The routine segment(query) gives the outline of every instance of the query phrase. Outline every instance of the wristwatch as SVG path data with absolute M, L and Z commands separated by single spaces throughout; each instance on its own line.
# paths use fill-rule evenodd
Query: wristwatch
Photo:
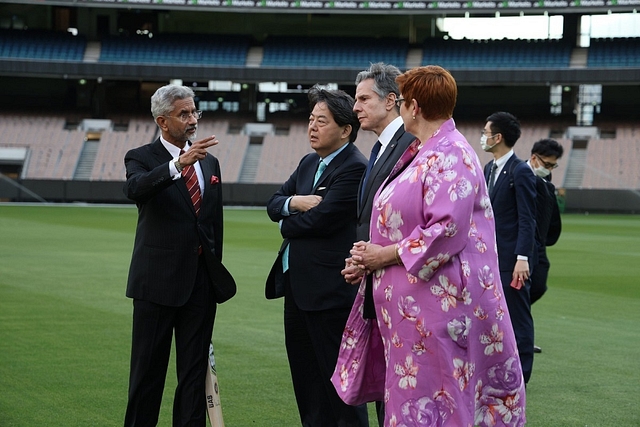
M 179 173 L 183 170 L 184 167 L 180 162 L 178 157 L 174 162 L 174 165 Z

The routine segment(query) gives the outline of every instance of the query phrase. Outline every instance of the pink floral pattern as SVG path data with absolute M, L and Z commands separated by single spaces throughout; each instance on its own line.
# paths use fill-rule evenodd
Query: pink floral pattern
M 420 149 L 419 140 L 413 143 L 399 161 L 387 182 L 381 187 L 374 203 L 371 225 L 371 242 L 385 246 L 398 243 L 402 266 L 390 266 L 373 274 L 374 297 L 387 367 L 384 395 L 386 406 L 385 426 L 523 426 L 525 422 L 525 391 L 514 336 L 505 302 L 502 296 L 495 241 L 495 229 L 492 211 L 478 158 L 463 136 L 456 129 L 453 120 L 448 120 Z

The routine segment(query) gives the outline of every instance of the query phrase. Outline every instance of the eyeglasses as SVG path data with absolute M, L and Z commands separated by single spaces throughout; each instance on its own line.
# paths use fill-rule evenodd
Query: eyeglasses
M 543 160 L 539 155 L 534 153 L 534 155 L 542 164 L 546 169 L 554 169 L 558 167 L 559 166 L 558 163 L 550 163 Z
M 396 98 L 394 102 L 398 109 L 399 108 L 400 108 L 403 101 L 404 103 L 405 99 L 403 98 Z
M 188 121 L 188 119 L 192 116 L 197 119 L 201 119 L 204 112 L 200 110 L 196 110 L 192 112 L 185 112 L 181 113 L 179 116 L 166 116 L 164 117 L 176 118 L 184 122 Z
M 495 133 L 492 135 L 487 134 L 492 132 L 483 129 L 481 132 L 481 135 L 486 136 L 489 138 L 491 138 L 498 134 L 500 133 Z

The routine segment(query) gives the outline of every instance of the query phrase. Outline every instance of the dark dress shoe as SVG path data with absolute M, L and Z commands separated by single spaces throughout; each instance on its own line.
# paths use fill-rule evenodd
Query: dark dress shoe
M 542 349 L 538 346 L 534 345 L 533 348 L 534 353 L 541 353 L 542 351 Z

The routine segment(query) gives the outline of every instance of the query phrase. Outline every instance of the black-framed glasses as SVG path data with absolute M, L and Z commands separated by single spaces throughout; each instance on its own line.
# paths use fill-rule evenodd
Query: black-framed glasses
M 558 163 L 552 163 L 544 161 L 538 154 L 534 153 L 534 154 L 536 157 L 542 164 L 546 169 L 554 169 L 558 167 L 559 166 Z
M 177 116 L 166 116 L 164 117 L 176 118 L 184 122 L 188 121 L 188 119 L 192 116 L 197 119 L 201 119 L 204 112 L 200 110 L 196 110 L 192 112 L 184 112 Z
M 397 108 L 400 108 L 402 104 L 405 100 L 404 98 L 396 98 L 395 101 L 394 101 Z

